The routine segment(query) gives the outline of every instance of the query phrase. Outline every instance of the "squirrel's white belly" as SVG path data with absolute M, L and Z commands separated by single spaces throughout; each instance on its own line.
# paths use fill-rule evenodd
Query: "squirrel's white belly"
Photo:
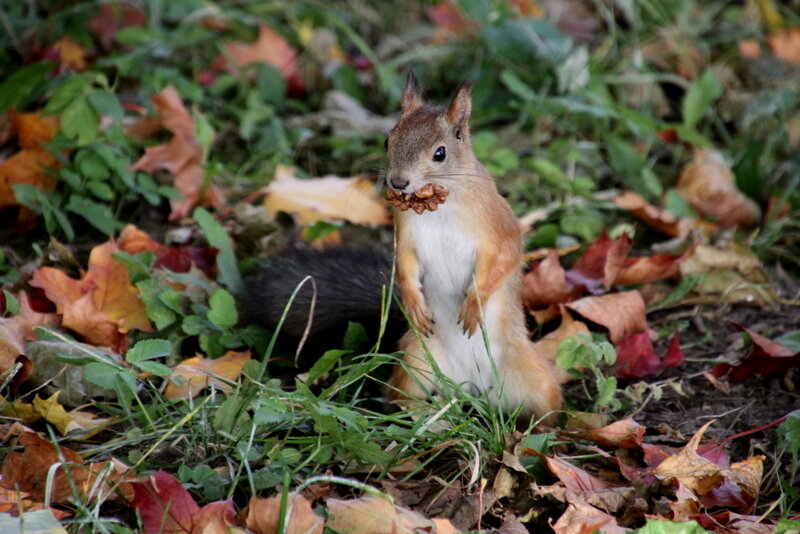
M 467 292 L 473 282 L 476 258 L 477 241 L 445 204 L 435 211 L 413 216 L 408 229 L 411 233 L 413 245 L 419 260 L 424 297 L 435 322 L 432 335 L 424 340 L 442 372 L 455 382 L 475 392 L 489 390 L 495 383 L 495 369 L 489 354 L 496 360 L 501 357 L 500 346 L 492 341 L 499 338 L 493 332 L 501 322 L 498 314 L 503 313 L 490 297 L 483 311 L 484 317 L 490 343 L 488 352 L 480 329 L 470 338 L 463 331 L 463 326 L 457 322 Z

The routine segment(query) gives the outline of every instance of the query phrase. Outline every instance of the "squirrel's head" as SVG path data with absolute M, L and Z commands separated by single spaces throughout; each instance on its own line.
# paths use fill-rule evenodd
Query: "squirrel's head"
M 460 85 L 447 108 L 428 105 L 422 100 L 417 82 L 413 72 L 409 71 L 401 99 L 402 116 L 390 133 L 386 142 L 388 160 L 387 187 L 406 193 L 413 192 L 428 183 L 438 183 L 452 190 L 457 181 L 467 181 L 474 176 L 474 158 L 471 146 L 469 124 L 471 109 L 471 82 Z

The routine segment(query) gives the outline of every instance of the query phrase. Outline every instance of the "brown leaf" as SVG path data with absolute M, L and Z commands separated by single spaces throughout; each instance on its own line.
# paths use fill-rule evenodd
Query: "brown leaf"
M 630 191 L 626 191 L 612 200 L 621 208 L 631 212 L 631 214 L 640 219 L 653 228 L 671 237 L 678 237 L 684 234 L 688 229 L 687 225 L 682 225 L 680 220 L 673 214 L 667 210 L 659 208 L 648 203 L 643 196 Z
M 231 42 L 226 44 L 227 52 L 214 60 L 212 67 L 218 70 L 225 69 L 237 75 L 240 68 L 255 63 L 267 63 L 275 67 L 286 81 L 290 90 L 295 92 L 304 90 L 304 81 L 297 64 L 297 52 L 286 39 L 266 24 L 260 23 L 258 39 L 254 43 Z
M 559 344 L 569 338 L 576 337 L 578 333 L 583 333 L 590 335 L 589 330 L 585 323 L 573 319 L 571 314 L 566 309 L 564 305 L 558 305 L 561 316 L 561 322 L 558 328 L 535 342 L 535 345 L 539 353 L 554 361 Z M 569 380 L 567 372 L 559 368 L 560 380 L 563 384 Z
M 145 148 L 145 153 L 131 168 L 151 173 L 161 169 L 166 170 L 176 176 L 173 185 L 183 198 L 170 200 L 171 209 L 170 220 L 176 220 L 186 217 L 197 205 L 208 206 L 218 209 L 224 205 L 224 195 L 214 184 L 208 185 L 205 180 L 205 172 L 202 166 L 202 151 L 195 134 L 196 123 L 184 106 L 179 94 L 171 85 L 150 98 L 157 111 L 160 123 L 174 135 L 169 142 Z
M 314 513 L 308 500 L 301 495 L 290 492 L 287 503 L 287 512 L 291 510 L 286 525 L 285 532 L 280 529 L 279 521 L 281 502 L 281 496 L 266 498 L 251 497 L 248 507 L 240 515 L 244 526 L 255 534 L 276 534 L 281 531 L 290 534 L 322 534 L 324 521 L 322 517 Z
M 645 312 L 645 305 L 640 293 L 636 290 L 597 296 L 584 297 L 575 301 L 568 303 L 567 307 L 575 311 L 584 317 L 607 328 L 612 343 L 617 343 L 630 334 L 646 331 L 647 327 Z
M 792 65 L 800 65 L 800 28 L 793 28 L 779 31 L 767 37 L 767 41 L 774 55 Z
M 676 189 L 697 212 L 724 227 L 746 227 L 754 223 L 761 213 L 757 205 L 736 187 L 734 175 L 718 152 L 696 148 L 692 162 L 683 169 L 677 184 Z
M 713 420 L 703 425 L 680 452 L 663 460 L 653 471 L 656 477 L 663 480 L 674 480 L 698 495 L 706 494 L 719 485 L 723 478 L 719 467 L 714 463 L 700 456 L 696 451 L 703 434 L 713 422 Z
M 223 356 L 216 359 L 208 359 L 200 357 L 196 357 L 185 360 L 175 367 L 165 390 L 165 397 L 170 400 L 174 400 L 194 398 L 204 389 L 209 386 L 227 392 L 230 388 L 225 381 L 235 382 L 241 374 L 242 366 L 251 359 L 250 351 L 239 352 L 229 351 Z
M 322 220 L 343 220 L 358 224 L 383 225 L 390 224 L 389 214 L 371 182 L 358 177 L 344 178 L 333 176 L 303 180 L 296 178 L 294 168 L 278 165 L 273 180 L 265 190 L 267 195 L 263 203 L 270 215 L 274 216 L 280 211 L 296 215 L 301 224 L 307 224 Z
M 362 534 L 383 532 L 397 534 L 412 534 L 420 531 L 437 533 L 435 522 L 418 513 L 393 505 L 388 501 L 379 497 L 369 495 L 358 499 L 349 500 L 327 499 L 328 518 L 324 526 L 341 534 Z
M 551 250 L 548 255 L 529 272 L 524 275 L 522 288 L 523 298 L 526 306 L 531 309 L 545 308 L 551 305 L 567 302 L 577 297 L 581 291 L 566 283 L 566 273 L 560 264 L 557 250 Z
M 75 72 L 79 72 L 85 70 L 87 65 L 86 58 L 86 51 L 79 45 L 69 37 L 64 37 L 55 42 L 52 46 L 53 50 L 57 53 L 59 64 L 62 70 L 67 69 Z
M 126 466 L 114 460 L 114 470 L 104 475 L 102 484 L 96 486 L 99 473 L 104 471 L 106 462 L 97 463 L 86 465 L 80 455 L 65 447 L 56 448 L 54 444 L 31 431 L 20 431 L 19 442 L 24 448 L 23 453 L 13 452 L 7 454 L 0 471 L 0 485 L 7 488 L 17 486 L 22 490 L 31 494 L 34 500 L 43 501 L 47 485 L 48 471 L 53 464 L 60 461 L 59 452 L 68 464 L 62 464 L 56 471 L 52 491 L 51 502 L 56 503 L 67 503 L 73 494 L 65 469 L 69 471 L 69 476 L 81 496 L 85 497 L 89 496 L 88 492 L 95 486 L 100 488 L 100 495 L 91 495 L 91 497 L 105 499 L 121 491 L 124 496 L 132 491 L 127 482 L 120 482 L 129 475 Z
M 633 449 L 639 448 L 642 444 L 646 428 L 638 424 L 631 418 L 626 418 L 599 428 L 587 428 L 570 432 L 570 435 L 590 440 L 600 445 L 610 447 Z
M 113 259 L 112 254 L 121 248 L 113 240 L 91 249 L 88 269 L 80 280 L 73 279 L 61 270 L 51 267 L 43 267 L 35 272 L 30 284 L 43 289 L 49 299 L 56 305 L 57 313 L 63 315 L 63 325 L 84 337 L 90 343 L 119 349 L 123 335 L 133 329 L 152 331 L 145 306 L 139 297 L 139 290 L 129 282 L 127 266 Z M 123 243 L 126 235 L 136 231 L 135 227 L 129 225 L 122 234 Z
M 614 517 L 590 505 L 580 501 L 575 502 L 570 502 L 567 509 L 553 526 L 553 531 L 557 534 L 592 534 L 599 532 L 602 534 L 621 534 L 629 531 L 618 525 Z
M 555 455 L 545 457 L 546 462 L 550 470 L 565 486 L 568 490 L 579 491 L 591 491 L 611 488 L 612 485 L 591 475 L 586 471 Z

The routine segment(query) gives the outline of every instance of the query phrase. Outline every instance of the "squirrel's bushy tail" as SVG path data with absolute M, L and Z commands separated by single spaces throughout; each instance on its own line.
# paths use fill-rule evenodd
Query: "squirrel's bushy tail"
M 391 263 L 389 255 L 377 250 L 334 247 L 322 250 L 290 249 L 275 257 L 265 260 L 245 275 L 242 292 L 238 297 L 239 310 L 243 321 L 249 324 L 259 324 L 273 330 L 277 325 L 296 287 L 309 275 L 315 282 L 307 281 L 296 296 L 281 330 L 280 337 L 285 344 L 300 342 L 307 328 L 311 303 L 316 291 L 316 299 L 304 355 L 328 348 L 340 348 L 349 321 L 361 323 L 370 335 L 377 336 L 381 318 L 382 287 L 388 286 L 391 276 Z M 393 348 L 397 339 L 406 327 L 406 323 L 396 304 L 386 302 L 391 305 L 385 340 Z

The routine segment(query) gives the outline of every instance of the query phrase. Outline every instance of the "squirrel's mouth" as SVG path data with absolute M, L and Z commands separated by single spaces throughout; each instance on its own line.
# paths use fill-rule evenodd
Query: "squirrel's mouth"
M 444 203 L 449 192 L 446 188 L 440 185 L 431 183 L 427 183 L 415 191 L 406 193 L 391 187 L 387 188 L 384 197 L 387 202 L 397 207 L 400 211 L 404 211 L 410 208 L 419 214 L 426 210 L 435 211 L 439 205 Z

